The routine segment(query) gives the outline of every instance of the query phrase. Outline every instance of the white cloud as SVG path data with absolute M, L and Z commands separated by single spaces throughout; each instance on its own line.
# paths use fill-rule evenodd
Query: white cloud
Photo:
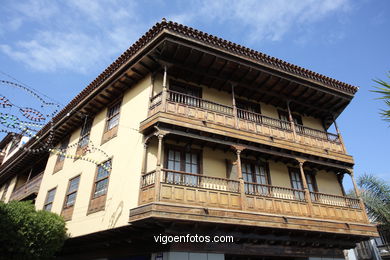
M 96 65 L 104 65 L 110 62 L 130 45 L 142 31 L 136 16 L 133 11 L 135 6 L 131 1 L 93 1 L 75 0 L 69 1 L 62 7 L 57 1 L 31 0 L 12 6 L 10 18 L 6 23 L 15 23 L 14 28 L 7 27 L 9 33 L 24 26 L 39 29 L 30 31 L 22 38 L 12 42 L 0 42 L 0 51 L 13 59 L 24 63 L 31 68 L 39 71 L 50 72 L 65 70 L 82 73 L 87 73 L 96 68 Z
M 335 13 L 348 11 L 350 5 L 349 0 L 277 0 L 270 1 L 266 0 L 238 0 L 234 1 L 226 0 L 216 0 L 212 1 L 206 0 L 202 0 L 196 3 L 200 6 L 191 8 L 187 13 L 183 13 L 171 17 L 177 18 L 186 22 L 193 22 L 197 20 L 205 20 L 209 23 L 217 23 L 221 24 L 230 23 L 237 27 L 245 29 L 248 33 L 249 40 L 265 40 L 276 41 L 281 40 L 284 35 L 296 26 L 310 24 L 323 19 L 327 16 Z
M 224 27 L 228 30 L 238 30 L 245 37 L 244 41 L 279 41 L 288 33 L 318 22 L 333 14 L 347 12 L 350 4 L 349 0 L 234 0 L 194 0 L 183 3 L 179 1 L 175 3 L 169 2 L 154 4 L 156 18 L 151 17 L 145 18 L 148 10 L 145 6 L 145 2 L 141 4 L 134 1 L 120 0 L 99 0 L 94 1 L 80 0 L 71 0 L 62 2 L 47 0 L 30 0 L 21 2 L 17 1 L 8 3 L 8 7 L 3 7 L 7 15 L 0 17 L 0 35 L 17 32 L 19 37 L 12 41 L 5 41 L 6 37 L 0 38 L 0 52 L 36 70 L 50 72 L 62 70 L 85 73 L 95 69 L 97 65 L 104 65 L 110 62 L 144 32 L 146 25 L 159 20 L 164 16 L 175 21 L 186 24 L 198 24 L 202 23 L 213 24 Z M 297 35 L 297 39 L 304 43 L 305 35 Z M 331 40 L 336 40 L 342 33 L 334 33 Z M 303 30 L 303 34 L 310 30 Z M 170 15 L 165 14 L 168 10 Z

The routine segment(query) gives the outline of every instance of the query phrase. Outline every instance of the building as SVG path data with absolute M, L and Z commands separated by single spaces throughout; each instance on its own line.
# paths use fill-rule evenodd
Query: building
M 32 181 L 39 187 L 35 202 L 36 208 L 53 211 L 65 217 L 71 237 L 60 256 L 65 259 L 336 259 L 343 259 L 343 250 L 377 235 L 376 226 L 369 223 L 353 177 L 353 158 L 347 152 L 335 120 L 351 101 L 358 88 L 289 63 L 182 25 L 164 20 L 154 26 L 115 61 L 53 118 L 53 128 L 46 126 L 38 134 L 40 140 L 32 139 L 25 146 L 37 150 L 50 138 L 56 147 L 40 153 L 29 153 L 27 149 L 19 150 L 0 167 L 0 195 L 6 191 L 5 200 L 27 198 L 13 195 L 23 188 L 28 190 Z M 155 242 L 156 237 L 175 236 L 187 237 L 187 233 L 191 236 L 233 236 L 234 243 L 167 243 Z M 345 175 L 352 178 L 358 198 L 348 198 L 341 183 Z M 326 132 L 331 125 L 335 125 L 336 133 Z

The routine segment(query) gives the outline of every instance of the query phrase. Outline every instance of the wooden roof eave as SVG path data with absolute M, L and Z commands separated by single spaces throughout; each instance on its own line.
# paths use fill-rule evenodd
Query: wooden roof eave
M 163 29 L 168 35 L 173 37 L 168 37 L 168 40 L 180 44 L 182 44 L 188 47 L 193 48 L 199 51 L 206 51 L 211 54 L 216 55 L 220 58 L 225 58 L 229 57 L 229 62 L 235 62 L 243 66 L 248 66 L 254 69 L 259 69 L 265 71 L 274 76 L 281 77 L 288 79 L 291 79 L 291 81 L 304 85 L 311 88 L 315 88 L 320 91 L 324 91 L 328 93 L 334 94 L 338 94 L 343 97 L 352 99 L 354 95 L 345 91 L 337 90 L 330 86 L 306 77 L 305 77 L 284 71 L 279 68 L 275 66 L 270 66 L 269 64 L 263 63 L 257 60 L 246 57 L 235 53 L 229 52 L 223 48 L 218 48 L 214 46 L 210 45 L 206 45 L 192 38 L 186 37 L 180 34 L 171 31 L 167 29 Z M 184 42 L 186 41 L 192 43 L 192 46 Z M 225 56 L 218 55 L 217 52 L 221 53 Z

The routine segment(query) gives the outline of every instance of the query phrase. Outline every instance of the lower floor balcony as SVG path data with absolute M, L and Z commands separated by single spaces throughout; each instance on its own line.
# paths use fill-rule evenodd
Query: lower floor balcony
M 390 244 L 384 244 L 382 245 L 378 245 L 378 249 L 380 254 L 383 259 L 390 259 Z
M 290 216 L 301 217 L 325 220 L 333 220 L 345 222 L 368 224 L 367 220 L 362 210 L 358 199 L 342 196 L 311 192 L 311 205 L 306 201 L 304 190 L 245 182 L 241 186 L 240 181 L 169 170 L 165 168 L 160 171 L 151 171 L 142 176 L 140 196 L 140 205 L 143 205 L 154 202 L 166 202 L 171 204 L 182 205 L 185 207 L 195 206 L 210 210 L 211 209 L 218 209 L 237 210 L 236 214 L 244 214 L 259 213 L 276 214 L 283 218 Z
M 34 200 L 37 195 L 39 190 L 43 175 L 43 173 L 41 173 L 37 175 L 28 180 L 23 184 L 17 188 L 13 191 L 10 197 L 10 200 L 19 200 L 17 201 L 31 199 Z
M 168 219 L 182 221 L 196 221 L 235 225 L 241 225 L 254 227 L 326 232 L 365 237 L 377 236 L 376 226 L 369 223 L 363 204 L 359 196 L 353 197 L 346 196 L 342 182 L 344 175 L 349 170 L 340 164 L 312 161 L 308 158 L 293 157 L 274 153 L 265 149 L 260 150 L 244 144 L 217 143 L 211 138 L 207 139 L 190 133 L 182 137 L 178 131 L 159 128 L 158 132 L 145 137 L 145 145 L 140 183 L 138 207 L 130 210 L 130 222 L 134 223 L 142 220 L 159 219 Z M 355 185 L 355 192 L 358 193 Z

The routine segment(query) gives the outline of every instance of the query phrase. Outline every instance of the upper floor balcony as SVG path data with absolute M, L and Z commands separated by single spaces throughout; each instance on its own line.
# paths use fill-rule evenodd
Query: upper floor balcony
M 345 148 L 340 134 L 336 134 L 309 127 L 298 123 L 292 120 L 288 121 L 288 115 L 285 120 L 268 116 L 247 110 L 238 108 L 234 105 L 230 106 L 171 90 L 167 90 L 165 95 L 163 91 L 151 97 L 148 115 L 148 119 L 141 123 L 141 130 L 145 130 L 150 126 L 158 122 L 184 126 L 190 128 L 239 138 L 253 142 L 274 146 L 299 152 L 304 152 L 348 162 L 353 162 L 351 157 L 346 154 Z
M 10 197 L 10 200 L 19 200 L 17 201 L 28 199 L 35 199 L 35 198 L 38 193 L 42 179 L 43 176 L 43 172 L 39 174 L 28 180 L 23 184 L 16 188 L 12 193 Z

